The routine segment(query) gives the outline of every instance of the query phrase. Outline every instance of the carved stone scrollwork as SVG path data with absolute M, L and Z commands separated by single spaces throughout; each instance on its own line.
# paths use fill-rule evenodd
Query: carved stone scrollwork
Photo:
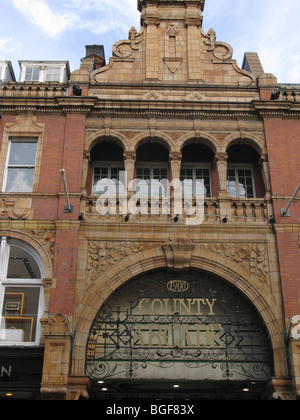
M 88 253 L 89 251 L 87 268 L 88 274 L 88 282 L 94 282 L 101 273 L 106 271 L 114 266 L 115 264 L 129 256 L 146 250 L 155 248 L 160 246 L 155 243 L 137 243 L 127 242 L 123 243 L 107 242 L 90 241 L 88 244 Z
M 139 34 L 137 31 L 133 26 L 129 32 L 129 40 L 122 40 L 114 44 L 112 50 L 113 52 L 113 56 L 119 58 L 124 59 L 128 58 L 132 56 L 133 52 L 138 50 L 140 46 L 138 45 L 140 44 L 142 39 L 141 36 L 143 32 L 143 29 Z
M 31 207 L 32 200 L 25 198 L 20 198 L 16 199 L 0 199 L 0 219 L 23 220 L 32 219 L 33 215 L 33 210 Z
M 269 267 L 267 247 L 265 244 L 199 244 L 199 248 L 205 249 L 218 254 L 222 254 L 233 261 L 242 266 L 250 272 L 255 275 L 264 283 L 269 284 Z
M 30 230 L 29 233 L 37 239 L 44 247 L 48 252 L 52 260 L 54 259 L 54 254 L 56 235 L 56 231 L 54 230 Z

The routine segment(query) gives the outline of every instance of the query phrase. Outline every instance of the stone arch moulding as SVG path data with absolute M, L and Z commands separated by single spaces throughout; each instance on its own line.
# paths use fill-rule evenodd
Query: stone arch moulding
M 83 309 L 75 331 L 74 351 L 72 369 L 72 375 L 85 375 L 85 357 L 86 345 L 92 324 L 98 312 L 106 300 L 120 287 L 133 278 L 148 272 L 170 267 L 172 259 L 170 255 L 173 249 L 177 252 L 182 252 L 183 243 L 179 240 L 174 240 L 166 243 L 166 245 L 144 251 L 128 257 L 100 275 L 96 281 L 90 285 L 83 298 L 81 304 Z M 261 316 L 269 333 L 272 344 L 276 377 L 288 377 L 284 340 L 284 324 L 282 315 L 282 326 L 271 308 L 276 308 L 276 303 L 267 286 L 263 285 L 257 286 L 257 277 L 233 261 L 224 262 L 224 256 L 216 254 L 212 255 L 210 251 L 192 246 L 191 241 L 186 241 L 187 246 L 185 252 L 186 257 L 181 268 L 188 266 L 193 269 L 203 270 L 222 278 L 238 289 L 242 294 L 248 298 Z M 186 263 L 189 258 L 189 264 Z
M 123 150 L 123 151 L 131 149 L 130 148 L 126 136 L 121 133 L 121 132 L 113 130 L 98 130 L 94 131 L 94 129 L 92 132 L 88 132 L 85 142 L 85 151 L 90 152 L 95 145 L 102 142 L 107 142 L 109 138 L 110 140 L 111 141 L 117 143 Z
M 224 141 L 224 152 L 225 152 L 232 146 L 238 144 L 242 144 L 250 146 L 255 149 L 258 153 L 260 155 L 266 153 L 264 140 L 263 140 L 259 137 L 255 135 L 248 134 L 248 133 L 242 136 L 241 137 L 241 132 L 237 134 L 229 135 Z
M 134 138 L 134 151 L 137 151 L 138 148 L 144 144 L 149 143 L 156 143 L 160 144 L 166 148 L 168 152 L 172 151 L 174 148 L 174 143 L 171 137 L 167 134 L 163 132 L 159 131 L 156 131 L 154 127 L 153 129 L 150 129 L 150 132 L 146 131 L 142 133 Z
M 193 133 L 184 135 L 184 136 L 180 138 L 180 140 L 177 145 L 177 149 L 178 148 L 182 151 L 185 146 L 195 143 L 196 144 L 202 144 L 210 148 L 215 154 L 219 152 L 220 147 L 216 139 L 213 135 L 206 133 L 201 132 L 196 136 L 194 131 Z

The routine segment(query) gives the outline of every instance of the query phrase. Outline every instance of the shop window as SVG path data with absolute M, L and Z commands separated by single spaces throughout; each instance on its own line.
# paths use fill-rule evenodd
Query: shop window
M 11 241 L 6 238 L 1 238 L 0 259 L 1 264 L 0 279 L 0 310 L 1 314 L 0 345 L 37 345 L 39 341 L 40 331 L 39 319 L 41 318 L 44 309 L 43 305 L 42 266 L 38 256 L 34 250 L 27 245 L 20 242 Z
M 32 192 L 33 188 L 35 168 L 36 161 L 37 143 L 37 139 L 10 139 L 8 149 L 7 164 L 4 179 L 3 192 Z

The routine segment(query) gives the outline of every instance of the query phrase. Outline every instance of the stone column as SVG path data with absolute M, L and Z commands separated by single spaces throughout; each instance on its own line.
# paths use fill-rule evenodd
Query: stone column
M 228 194 L 226 186 L 227 180 L 227 166 L 228 154 L 226 153 L 216 153 L 215 158 L 215 162 L 218 175 L 220 192 L 219 195 L 221 197 L 229 197 L 229 192 Z
M 43 372 L 41 389 L 42 400 L 67 400 L 70 366 L 72 341 L 73 337 L 72 330 L 68 317 L 60 313 L 50 317 L 49 320 L 42 321 L 45 340 L 45 348 Z
M 136 153 L 132 151 L 125 151 L 123 155 L 124 159 L 124 164 L 125 170 L 127 173 L 127 186 L 125 187 L 128 187 L 129 183 L 135 179 L 135 171 L 136 157 Z
M 82 183 L 81 190 L 84 195 L 87 195 L 87 191 L 86 186 L 88 174 L 89 168 L 89 164 L 91 161 L 91 156 L 89 151 L 84 151 L 83 158 L 83 170 Z
M 169 160 L 170 162 L 172 179 L 180 179 L 181 161 L 182 157 L 182 153 L 180 152 L 170 152 L 169 156 Z
M 262 154 L 260 157 L 260 161 L 259 161 L 261 168 L 262 175 L 265 187 L 266 195 L 266 199 L 271 199 L 271 187 L 270 174 L 268 158 L 267 154 Z
M 170 152 L 169 156 L 169 160 L 171 169 L 171 177 L 172 185 L 170 193 L 171 197 L 173 201 L 173 210 L 174 214 L 182 214 L 182 194 L 180 186 L 180 174 L 182 154 L 181 152 Z

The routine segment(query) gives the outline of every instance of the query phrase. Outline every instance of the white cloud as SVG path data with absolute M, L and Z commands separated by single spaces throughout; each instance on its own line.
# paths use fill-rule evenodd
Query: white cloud
M 54 37 L 73 25 L 74 21 L 72 20 L 70 15 L 66 14 L 54 13 L 50 8 L 46 2 L 42 0 L 12 0 L 14 5 L 30 22 L 34 24 L 50 37 Z
M 76 30 L 85 29 L 96 34 L 101 34 L 114 30 L 123 29 L 130 18 L 134 22 L 133 16 L 137 14 L 136 0 L 40 0 L 11 0 L 15 7 L 33 24 L 39 28 L 47 35 L 54 38 L 61 34 L 67 30 Z
M 0 39 L 0 51 L 6 53 L 11 53 L 15 51 L 21 47 L 23 43 L 19 42 L 16 44 L 14 44 L 14 39 L 13 37 L 9 37 L 7 38 Z

